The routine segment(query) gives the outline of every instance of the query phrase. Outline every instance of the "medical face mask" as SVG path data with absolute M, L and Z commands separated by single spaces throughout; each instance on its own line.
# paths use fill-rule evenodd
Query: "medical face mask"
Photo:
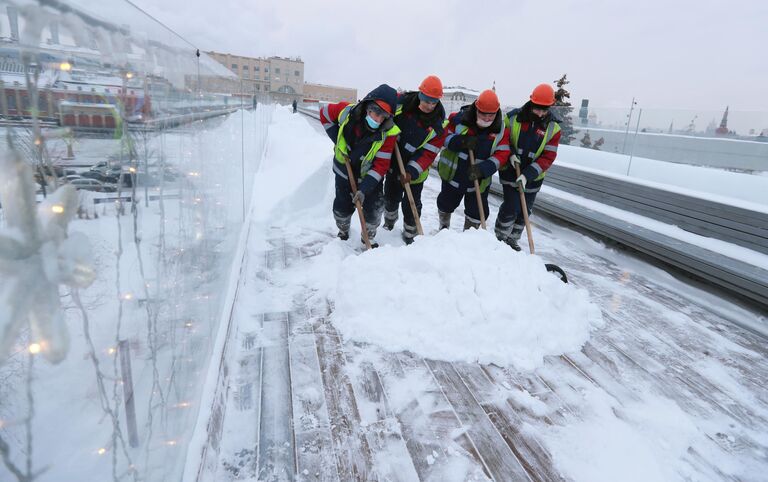
M 490 126 L 493 122 L 493 120 L 487 121 L 482 120 L 479 118 L 477 118 L 476 122 L 479 128 L 486 128 Z
M 370 115 L 366 115 L 365 119 L 367 123 L 371 129 L 377 129 L 380 125 L 380 123 L 375 121 Z

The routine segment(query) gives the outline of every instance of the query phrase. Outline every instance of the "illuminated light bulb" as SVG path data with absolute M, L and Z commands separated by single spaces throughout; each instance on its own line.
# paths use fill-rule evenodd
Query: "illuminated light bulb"
M 123 295 L 123 299 L 126 300 L 130 300 L 134 297 L 133 296 L 131 293 L 127 293 Z
M 113 355 L 116 351 L 117 350 L 113 347 L 110 347 L 107 351 L 109 355 Z
M 177 441 L 173 440 L 168 440 L 170 441 L 166 441 L 166 445 L 173 446 L 175 446 L 177 443 Z
M 56 204 L 58 205 L 52 205 L 51 209 L 53 213 L 60 214 L 64 213 L 64 207 L 61 205 Z
M 97 450 L 97 454 L 100 455 L 104 455 L 107 451 L 106 449 L 102 447 Z
M 42 346 L 38 343 L 31 343 L 28 348 L 29 353 L 33 354 L 34 355 L 40 353 L 42 349 Z
M 59 69 L 63 71 L 69 71 L 72 69 L 72 65 L 69 62 L 65 61 L 61 63 L 60 62 Z
M 135 167 L 129 167 L 129 169 L 128 169 L 130 173 L 136 173 L 137 171 Z
M 133 76 L 134 76 L 132 72 L 127 72 L 126 74 L 126 78 L 129 79 L 133 78 Z
M 189 321 L 185 323 L 185 326 L 188 327 L 192 327 L 193 323 L 192 325 L 192 322 Z
M 38 146 L 42 143 L 42 140 L 40 138 L 36 138 L 34 142 L 35 145 Z

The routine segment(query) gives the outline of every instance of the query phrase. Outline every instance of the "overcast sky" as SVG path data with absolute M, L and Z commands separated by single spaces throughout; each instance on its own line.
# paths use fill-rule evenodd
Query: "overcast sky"
M 360 96 L 382 82 L 412 90 L 428 74 L 437 74 L 446 85 L 460 85 L 479 90 L 491 87 L 494 81 L 503 104 L 516 105 L 526 100 L 533 86 L 568 74 L 573 104 L 588 97 L 592 106 L 627 107 L 634 95 L 643 108 L 721 109 L 768 111 L 768 0 L 679 1 L 669 0 L 600 1 L 593 0 L 565 1 L 440 1 L 394 0 L 371 2 L 344 0 L 306 1 L 266 0 L 135 0 L 136 4 L 201 49 L 250 56 L 300 56 L 304 62 L 306 81 L 358 88 Z

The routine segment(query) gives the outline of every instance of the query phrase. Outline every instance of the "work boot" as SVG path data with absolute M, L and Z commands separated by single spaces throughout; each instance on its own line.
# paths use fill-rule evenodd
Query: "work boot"
M 391 211 L 385 211 L 384 218 L 383 228 L 389 231 L 393 230 L 395 224 L 398 218 L 398 210 L 390 212 Z
M 478 229 L 480 228 L 481 223 L 478 221 L 473 220 L 468 217 L 465 217 L 464 229 L 465 231 L 471 228 Z
M 525 227 L 524 225 L 515 224 L 512 229 L 510 235 L 503 241 L 509 246 L 516 251 L 521 251 L 521 248 L 518 243 L 519 240 Z
M 349 237 L 349 233 L 351 222 L 351 215 L 344 215 L 337 213 L 339 212 L 334 211 L 334 217 L 338 230 L 339 230 L 337 236 L 342 240 L 347 240 Z
M 371 249 L 378 248 L 379 246 L 379 245 L 374 239 L 369 237 L 369 240 L 371 245 Z M 365 241 L 362 235 L 360 241 L 363 246 L 365 245 Z
M 406 245 L 412 244 L 416 235 L 418 234 L 416 226 L 412 226 L 404 223 L 404 228 L 401 234 L 402 238 Z
M 452 213 L 447 213 L 440 211 L 438 211 L 439 217 L 439 228 L 440 230 L 445 229 L 449 229 L 450 225 L 451 217 Z
M 377 233 L 378 224 L 370 223 L 366 223 L 366 229 L 370 243 L 372 248 L 375 248 L 379 246 L 374 240 Z M 361 234 L 361 243 L 365 245 L 365 243 L 363 238 Z
M 514 220 L 510 221 L 507 223 L 502 223 L 499 217 L 497 217 L 494 228 L 495 234 L 498 240 L 504 243 L 509 236 L 512 230 L 514 224 Z
M 523 248 L 521 248 L 516 240 L 509 238 L 504 241 L 504 242 L 514 250 L 519 252 Z

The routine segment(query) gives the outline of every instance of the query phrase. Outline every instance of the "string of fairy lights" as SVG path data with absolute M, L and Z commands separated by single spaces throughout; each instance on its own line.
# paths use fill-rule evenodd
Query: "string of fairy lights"
M 201 153 L 212 150 L 203 145 L 203 135 L 209 127 L 201 120 L 195 122 L 191 133 L 183 134 L 162 131 L 158 133 L 160 172 L 164 174 L 169 153 L 166 142 L 172 135 L 179 138 L 178 165 L 188 168 L 181 181 L 175 188 L 178 192 L 177 212 L 169 215 L 165 201 L 166 185 L 161 176 L 157 204 L 140 205 L 136 179 L 141 173 L 136 145 L 143 141 L 145 166 L 149 163 L 148 136 L 138 140 L 126 127 L 120 130 L 120 156 L 127 155 L 128 159 L 119 159 L 134 179 L 130 189 L 132 237 L 128 238 L 135 248 L 130 258 L 126 257 L 123 216 L 126 206 L 123 200 L 122 183 L 118 183 L 117 200 L 112 206 L 117 230 L 114 260 L 116 310 L 113 326 L 93 325 L 80 291 L 88 286 L 81 279 L 61 283 L 70 288 L 63 296 L 70 296 L 81 319 L 84 340 L 102 414 L 111 423 L 107 442 L 94 441 L 92 452 L 96 457 L 111 456 L 112 480 L 145 480 L 153 459 L 162 466 L 162 456 L 153 450 L 159 445 L 172 449 L 179 446 L 184 426 L 169 424 L 169 411 L 187 410 L 194 404 L 190 399 L 200 375 L 199 359 L 202 354 L 189 341 L 194 338 L 209 338 L 218 314 L 214 304 L 217 289 L 211 265 L 226 257 L 227 253 L 217 253 L 215 248 L 226 236 L 233 237 L 225 228 L 228 222 L 238 221 L 248 194 L 240 187 L 242 173 L 233 171 L 225 158 L 204 159 Z M 143 361 L 151 368 L 152 382 L 146 394 L 142 468 L 136 465 L 137 454 L 126 438 L 121 412 L 124 390 L 118 347 L 129 336 L 137 337 L 137 304 L 143 304 L 142 316 L 149 358 Z M 0 418 L 0 456 L 5 467 L 19 481 L 32 481 L 49 467 L 35 467 L 34 450 L 37 357 L 50 355 L 58 348 L 53 337 L 33 337 L 26 329 L 24 345 L 8 356 L 25 354 L 24 390 L 26 413 L 16 425 L 24 427 L 24 456 L 13 455 L 14 447 L 1 436 L 10 423 Z M 234 132 L 234 136 L 253 135 L 259 150 L 264 150 L 271 111 L 262 104 L 251 132 Z M 55 172 L 33 107 L 33 139 L 39 155 L 38 162 Z M 45 206 L 51 216 L 70 219 L 77 205 L 53 202 Z M 157 239 L 143 239 L 142 229 L 155 219 L 158 224 Z M 26 74 L 29 93 L 36 96 L 37 75 Z M 138 278 L 122 272 L 132 268 L 131 262 L 138 263 Z M 65 61 L 57 65 L 61 72 L 72 72 L 72 64 Z M 125 69 L 124 81 L 133 79 L 140 73 Z M 108 346 L 102 346 L 105 330 L 113 331 Z M 206 320 L 209 331 L 200 334 L 196 328 Z M 126 126 L 124 108 L 119 108 L 122 126 Z M 93 272 L 92 268 L 79 263 L 77 269 Z M 178 225 L 175 232 L 167 229 L 169 221 Z M 224 182 L 228 175 L 237 180 L 237 184 Z M 53 191 L 57 191 L 58 179 L 53 175 Z M 170 352 L 170 363 L 160 361 L 166 354 Z M 154 434 L 158 426 L 162 432 L 158 441 Z M 156 205 L 159 209 L 156 218 L 152 212 Z M 238 184 L 238 193 L 228 188 Z

